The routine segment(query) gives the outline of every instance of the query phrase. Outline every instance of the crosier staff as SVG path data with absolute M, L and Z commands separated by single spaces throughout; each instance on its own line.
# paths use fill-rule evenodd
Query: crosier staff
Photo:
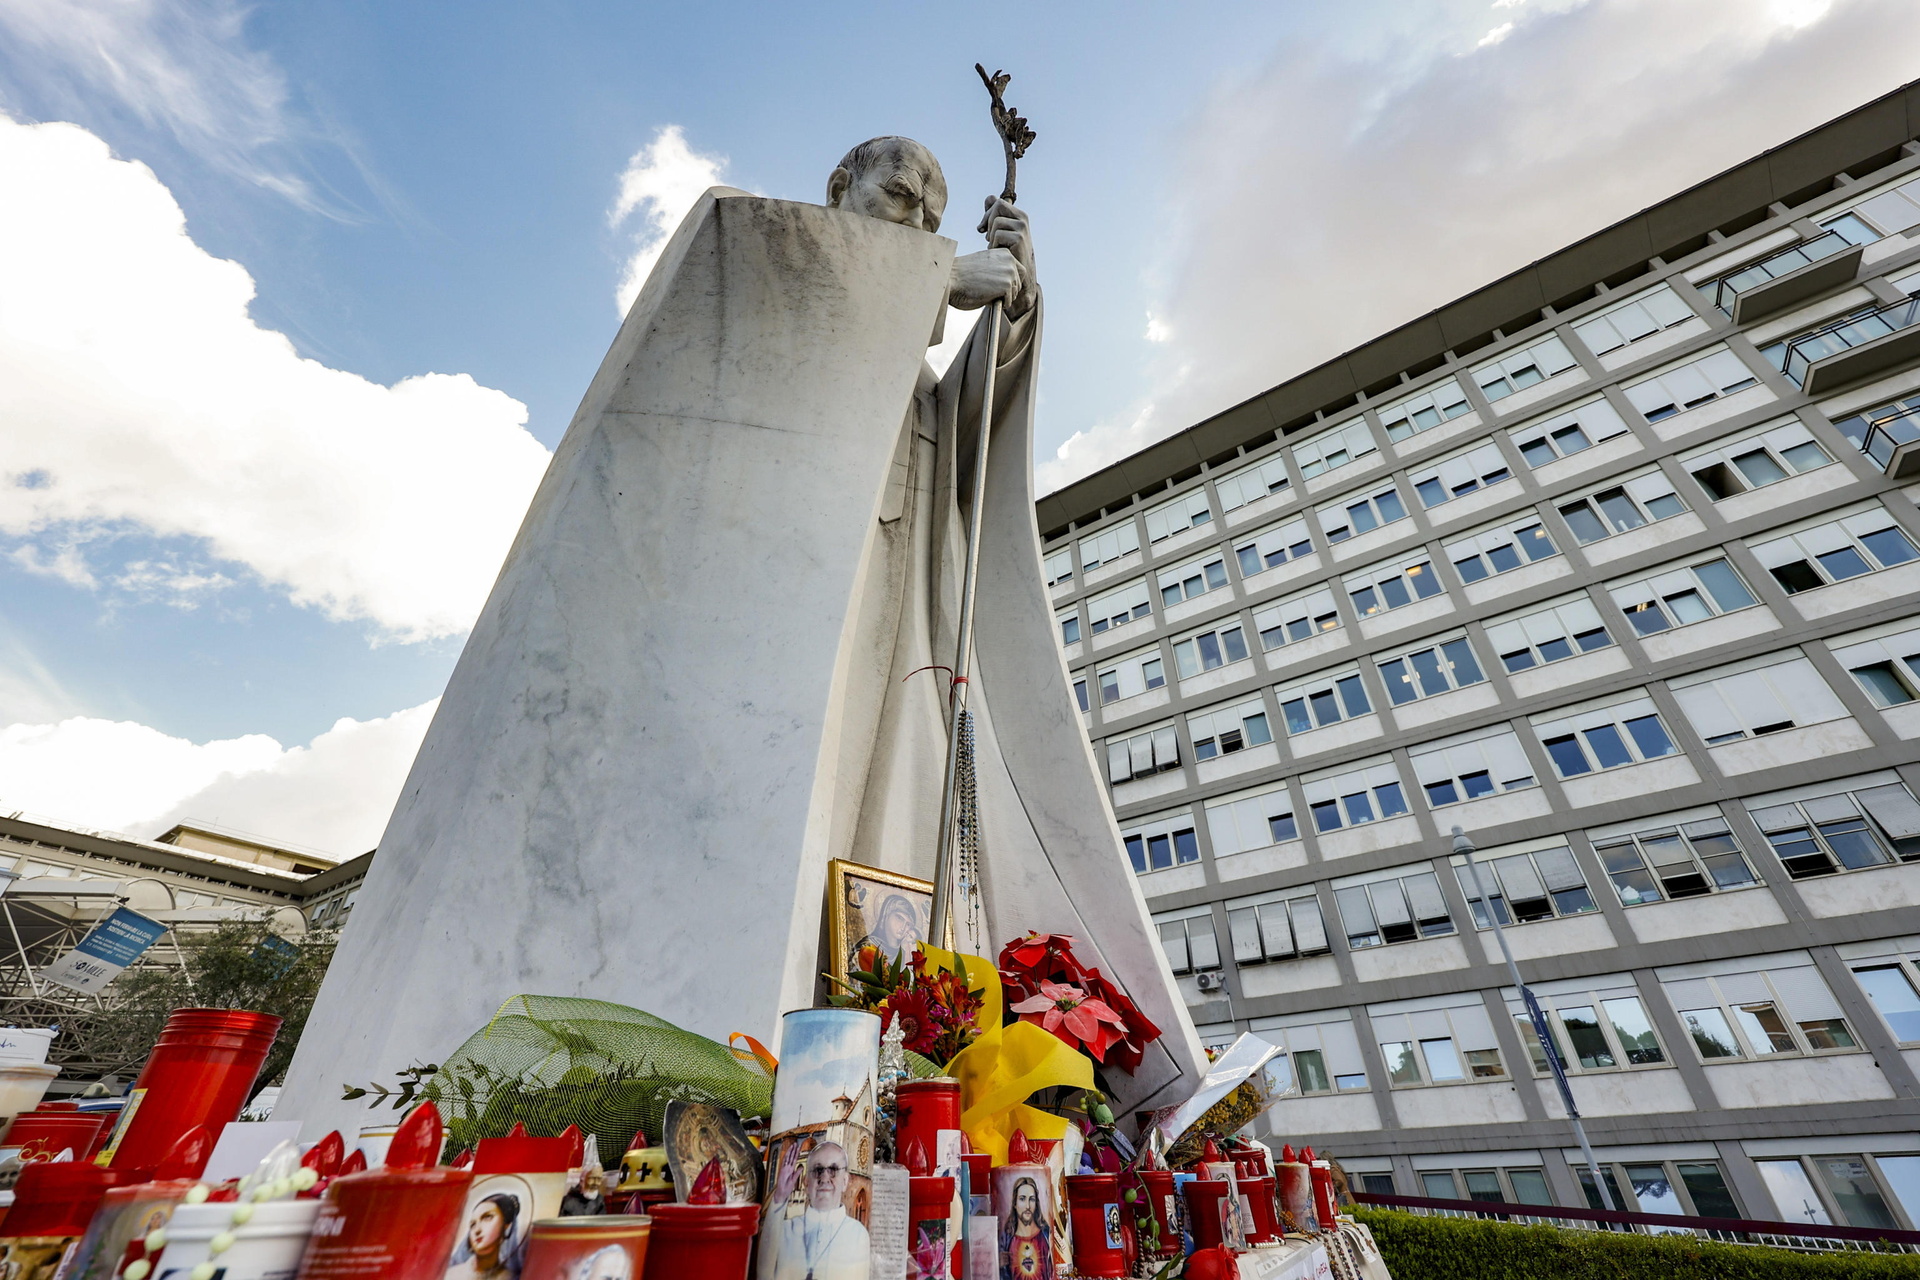
M 950 688 L 950 729 L 928 935 L 938 941 L 948 937 L 958 809 L 958 783 L 962 762 L 963 717 L 969 678 L 980 525 L 985 495 L 986 474 L 1003 303 L 997 299 L 987 305 L 984 321 L 987 329 L 981 415 L 974 465 L 961 593 L 957 645 Z M 1002 95 L 1012 76 L 998 70 L 990 76 L 978 62 L 976 70 L 991 96 L 991 115 L 1005 154 L 1005 181 L 1000 198 L 1010 204 L 1016 201 L 1016 165 L 1036 136 L 1026 119 L 1004 104 Z M 991 227 L 991 210 L 982 230 Z

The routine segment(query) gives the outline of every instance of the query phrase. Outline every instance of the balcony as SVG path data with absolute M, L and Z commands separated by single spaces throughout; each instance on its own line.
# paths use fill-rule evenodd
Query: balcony
M 1743 326 L 1779 312 L 1851 282 L 1857 273 L 1864 245 L 1832 229 L 1716 280 L 1710 292 L 1715 305 Z
M 1863 451 L 1879 465 L 1890 479 L 1903 479 L 1920 474 L 1920 409 L 1906 409 L 1899 413 L 1873 422 L 1861 445 Z
M 1911 297 L 1893 305 L 1860 310 L 1840 320 L 1764 349 L 1762 354 L 1811 397 L 1828 394 L 1843 386 L 1860 382 L 1920 359 L 1920 298 Z

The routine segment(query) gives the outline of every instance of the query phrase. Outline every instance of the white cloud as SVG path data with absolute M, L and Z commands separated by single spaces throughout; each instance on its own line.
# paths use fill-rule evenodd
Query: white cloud
M 1480 4 L 1412 13 L 1392 6 L 1363 41 L 1348 22 L 1287 43 L 1255 74 L 1226 84 L 1183 130 L 1184 168 L 1172 174 L 1169 247 L 1149 278 L 1167 281 L 1150 306 L 1171 340 L 1144 348 L 1155 375 L 1145 402 L 1079 433 L 1037 469 L 1040 489 L 1047 492 L 1213 414 L 1900 85 L 1910 77 L 1920 9 L 1907 0 L 1589 0 L 1554 0 L 1501 9 L 1512 29 L 1482 49 L 1488 10 Z
M 180 821 L 210 825 L 346 859 L 375 846 L 438 701 L 365 722 L 342 718 L 308 745 L 285 748 L 270 736 L 256 734 L 198 744 L 137 723 L 78 717 L 47 724 L 15 724 L 0 730 L 0 811 L 23 810 L 56 824 L 126 832 L 148 839 Z
M 464 374 L 427 373 L 387 387 L 299 356 L 288 338 L 251 320 L 252 279 L 239 264 L 213 258 L 189 239 L 181 209 L 149 168 L 113 158 L 100 138 L 69 124 L 22 124 L 0 115 L 0 421 L 0 545 L 19 565 L 84 586 L 101 579 L 187 601 L 216 588 L 236 565 L 334 620 L 367 620 L 392 639 L 415 640 L 465 632 L 485 598 L 546 463 L 548 451 L 524 429 L 526 407 Z M 160 557 L 144 546 L 140 562 L 108 567 L 120 534 L 184 540 Z
M 1493 28 L 1486 33 L 1478 42 L 1478 47 L 1487 47 L 1497 44 L 1506 38 L 1514 28 L 1514 22 L 1507 22 Z
M 308 183 L 266 157 L 290 132 L 286 78 L 268 56 L 246 46 L 243 28 L 252 6 L 232 0 L 7 0 L 0 4 L 0 26 L 16 53 L 14 74 L 29 77 L 46 98 L 71 104 L 106 97 L 121 104 L 146 126 L 165 130 L 182 146 L 232 174 L 313 210 L 324 204 Z
M 634 153 L 620 177 L 617 197 L 608 214 L 609 226 L 616 230 L 637 216 L 638 224 L 632 231 L 632 249 L 615 292 L 620 313 L 625 316 L 671 235 L 697 199 L 710 187 L 722 184 L 728 161 L 725 156 L 696 153 L 688 144 L 682 127 L 671 123 L 658 129 L 650 142 Z

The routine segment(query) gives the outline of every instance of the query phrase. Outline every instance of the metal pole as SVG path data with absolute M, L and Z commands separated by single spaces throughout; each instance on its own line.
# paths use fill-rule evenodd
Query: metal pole
M 950 695 L 950 722 L 947 764 L 943 786 L 940 825 L 929 922 L 930 945 L 945 946 L 951 910 L 952 863 L 956 841 L 958 776 L 963 713 L 968 685 L 981 519 L 986 490 L 986 472 L 992 423 L 1002 306 L 997 300 L 987 306 L 984 323 L 988 326 L 979 431 L 976 447 L 958 623 L 958 635 Z
M 1535 1015 L 1532 1020 L 1536 1036 L 1548 1061 L 1581 1151 L 1606 1209 L 1612 1211 L 1617 1209 L 1609 1182 L 1604 1176 L 1592 1149 L 1559 1060 L 1558 1051 L 1541 1017 Z M 1534 1005 L 1530 991 L 1522 980 L 1491 898 L 1484 889 L 1474 857 L 1475 847 L 1459 826 L 1453 826 L 1453 853 L 1463 855 L 1476 893 L 1489 922 L 1515 987 L 1531 1015 Z

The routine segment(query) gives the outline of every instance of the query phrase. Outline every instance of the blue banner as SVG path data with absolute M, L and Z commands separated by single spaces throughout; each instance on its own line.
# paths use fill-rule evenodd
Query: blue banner
M 74 949 L 53 963 L 42 975 L 44 979 L 79 991 L 93 991 L 101 989 L 140 958 L 167 930 L 167 925 L 121 906 L 95 925 Z

